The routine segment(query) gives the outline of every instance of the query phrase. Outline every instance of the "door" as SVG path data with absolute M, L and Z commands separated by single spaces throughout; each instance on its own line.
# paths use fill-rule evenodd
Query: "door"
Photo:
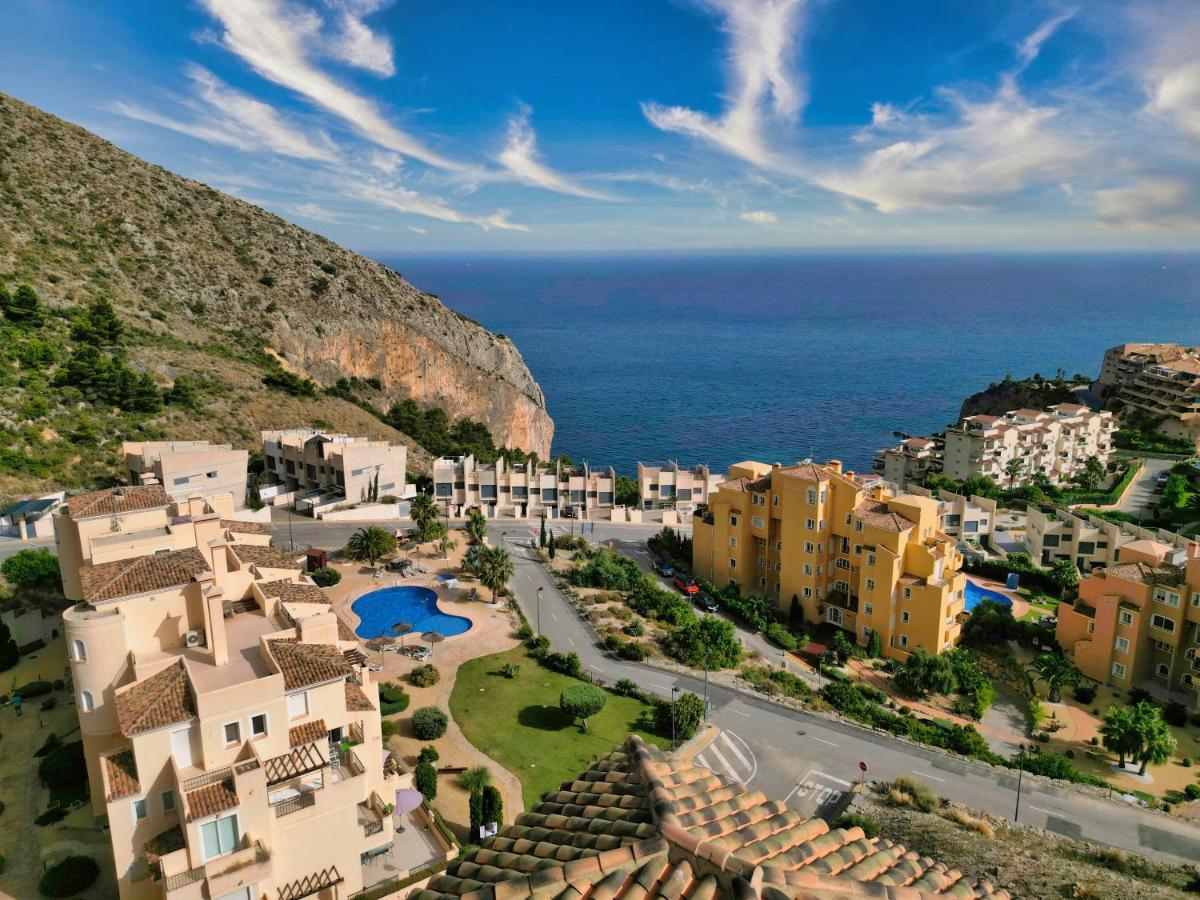
M 190 728 L 183 728 L 171 732 L 170 740 L 172 755 L 178 767 L 183 768 L 193 765 L 193 757 Z

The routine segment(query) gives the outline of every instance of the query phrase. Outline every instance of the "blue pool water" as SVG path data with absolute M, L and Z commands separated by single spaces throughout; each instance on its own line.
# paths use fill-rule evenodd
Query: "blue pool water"
M 436 592 L 430 589 L 411 585 L 382 588 L 369 593 L 354 601 L 350 609 L 361 619 L 354 632 L 361 638 L 368 639 L 392 635 L 391 629 L 394 624 L 404 622 L 414 625 L 411 635 L 418 636 L 424 632 L 435 631 L 449 637 L 461 634 L 471 629 L 471 621 L 465 617 L 443 613 L 438 609 Z
M 1011 607 L 1011 598 L 997 592 L 983 588 L 968 578 L 964 592 L 964 611 L 971 612 L 982 600 L 991 600 L 1002 606 Z

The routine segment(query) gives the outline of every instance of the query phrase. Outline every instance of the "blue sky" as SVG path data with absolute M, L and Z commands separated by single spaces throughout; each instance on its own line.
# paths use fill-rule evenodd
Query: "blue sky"
M 1200 5 L 1194 2 L 1038 2 L 883 0 L 480 0 L 6 0 L 0 7 L 0 89 L 95 131 L 133 153 L 246 199 L 364 251 L 888 248 L 1103 250 L 1194 248 L 1200 243 Z

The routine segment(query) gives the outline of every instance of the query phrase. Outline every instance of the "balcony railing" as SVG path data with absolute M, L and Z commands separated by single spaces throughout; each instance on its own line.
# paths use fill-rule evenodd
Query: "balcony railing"
M 302 810 L 316 804 L 316 796 L 315 792 L 308 792 L 289 799 L 273 806 L 275 813 L 277 819 Z
M 373 835 L 381 833 L 384 829 L 383 820 L 374 820 L 363 825 L 364 836 L 369 837 Z
M 225 767 L 190 778 L 181 783 L 180 788 L 181 792 L 186 793 L 201 787 L 232 779 L 232 768 Z
M 199 881 L 205 877 L 205 871 L 203 867 L 197 867 L 183 872 L 165 877 L 163 881 L 163 887 L 165 894 L 182 888 Z

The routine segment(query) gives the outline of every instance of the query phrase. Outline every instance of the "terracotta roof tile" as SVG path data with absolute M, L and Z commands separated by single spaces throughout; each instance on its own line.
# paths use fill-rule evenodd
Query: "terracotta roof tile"
M 185 585 L 211 568 L 198 549 L 190 548 L 181 550 L 86 566 L 79 569 L 83 597 L 87 602 L 96 603 Z
M 107 754 L 102 757 L 109 787 L 107 798 L 108 802 L 131 796 L 140 792 L 140 788 L 134 755 L 131 749 L 124 749 L 116 752 Z
M 854 515 L 867 525 L 881 528 L 890 531 L 899 532 L 913 528 L 915 523 L 898 513 L 889 511 L 886 502 L 869 500 L 861 503 L 854 509 Z
M 376 708 L 370 701 L 360 685 L 347 681 L 345 684 L 345 689 L 346 705 L 347 711 L 372 711 Z
M 782 468 L 779 473 L 786 476 L 797 478 L 805 481 L 822 482 L 831 480 L 833 474 L 824 467 L 811 463 L 801 463 L 796 465 Z
M 216 783 L 207 785 L 185 793 L 185 800 L 189 821 L 207 817 L 237 806 L 239 801 L 231 778 Z
M 313 603 L 329 605 L 331 600 L 320 587 L 304 582 L 296 582 L 286 579 L 282 579 L 258 584 L 264 595 L 269 598 L 277 597 L 286 602 L 294 602 Z
M 162 485 L 149 485 L 147 486 L 121 486 L 69 497 L 66 502 L 68 514 L 73 520 L 98 516 L 108 516 L 169 506 L 172 502 Z
M 1118 564 L 1108 567 L 1107 573 L 1113 576 L 1128 581 L 1150 585 L 1176 586 L 1181 585 L 1185 582 L 1185 568 L 1165 563 L 1154 565 L 1140 562 Z
M 328 730 L 323 719 L 319 719 L 290 728 L 289 735 L 290 746 L 295 747 L 323 739 L 328 735 Z
M 220 519 L 220 526 L 224 529 L 234 533 L 243 534 L 248 534 L 267 535 L 272 534 L 272 528 L 268 523 L 254 522 L 247 522 L 232 520 Z
M 242 563 L 257 566 L 261 568 L 273 568 L 299 570 L 303 568 L 303 559 L 305 555 L 303 551 L 289 551 L 283 548 L 239 543 L 234 543 L 228 545 Z
M 139 682 L 116 696 L 115 703 L 120 731 L 127 737 L 189 720 L 196 715 L 196 707 L 186 672 L 181 661 L 175 663 Z
M 269 641 L 270 650 L 280 671 L 284 675 L 285 689 L 291 691 L 336 680 L 352 674 L 352 670 L 339 648 L 331 645 L 303 643 L 290 639 L 277 639 Z

